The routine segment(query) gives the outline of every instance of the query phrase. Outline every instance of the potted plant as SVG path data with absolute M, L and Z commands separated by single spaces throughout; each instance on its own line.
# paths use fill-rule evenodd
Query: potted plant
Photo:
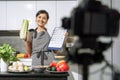
M 4 62 L 6 62 L 4 64 L 9 65 L 10 62 L 14 61 L 18 61 L 19 59 L 12 54 L 16 52 L 14 48 L 12 48 L 9 44 L 5 43 L 1 46 L 0 47 L 0 54 L 1 62 Z M 2 63 L 1 63 L 1 69 L 2 71 L 2 66 L 4 67 L 4 65 L 3 66 Z

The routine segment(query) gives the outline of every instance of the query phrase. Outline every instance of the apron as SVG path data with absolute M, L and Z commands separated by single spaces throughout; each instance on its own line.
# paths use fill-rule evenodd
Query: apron
M 39 32 L 34 31 L 31 35 L 30 33 L 32 41 L 32 66 L 38 66 L 43 65 L 43 62 L 41 65 L 41 54 L 44 53 L 44 61 L 44 65 L 49 65 L 49 63 L 53 61 L 54 57 L 54 53 L 50 51 L 48 51 L 48 47 L 50 39 L 50 37 L 47 31 L 43 31 Z

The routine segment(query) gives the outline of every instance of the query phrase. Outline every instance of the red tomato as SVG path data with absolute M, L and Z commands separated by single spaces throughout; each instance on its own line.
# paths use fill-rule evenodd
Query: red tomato
M 61 71 L 59 67 L 56 68 L 56 69 L 58 72 Z
M 48 65 L 51 67 L 56 67 L 56 65 L 57 63 L 53 61 L 54 62 L 52 62 Z
M 30 54 L 26 53 L 24 54 L 24 58 L 30 58 Z
M 68 71 L 69 70 L 69 66 L 65 63 L 61 65 L 63 65 L 62 69 L 63 67 L 64 71 Z
M 65 71 L 64 68 L 61 68 L 61 72 L 64 72 Z
M 68 71 L 69 69 L 69 67 L 67 63 L 59 63 L 61 64 L 57 65 L 57 68 L 60 68 L 61 71 Z
M 56 65 L 56 67 L 59 67 L 61 64 L 66 63 L 64 60 L 59 61 Z

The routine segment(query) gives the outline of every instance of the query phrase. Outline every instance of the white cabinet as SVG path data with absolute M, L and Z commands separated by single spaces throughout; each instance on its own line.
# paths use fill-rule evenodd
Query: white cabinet
M 62 23 L 61 19 L 66 16 L 69 16 L 72 10 L 76 5 L 77 1 L 36 1 L 32 0 L 34 1 L 0 1 L 0 13 L 1 11 L 0 18 L 0 30 L 20 30 L 23 18 L 24 19 L 29 19 L 30 21 L 30 22 L 29 28 L 35 28 L 36 26 L 35 20 L 35 16 L 37 11 L 40 10 L 44 9 L 48 11 L 50 17 L 48 22 L 46 26 L 48 30 L 48 31 L 50 34 L 51 35 L 54 28 L 55 27 L 60 27 L 61 25 L 61 21 Z
M 19 30 L 21 28 L 22 20 L 25 19 L 29 19 L 30 21 L 30 26 L 31 26 L 35 25 L 33 23 L 34 19 L 35 15 L 34 17 L 36 10 L 35 1 L 7 1 L 7 28 L 5 29 L 10 30 Z
M 56 7 L 57 12 L 56 10 L 57 13 L 56 16 L 57 27 L 60 27 L 62 24 L 62 18 L 66 17 L 70 17 L 71 13 L 71 12 L 73 9 L 74 8 L 77 6 L 77 1 L 73 1 L 75 0 L 71 1 L 58 1 Z
M 0 30 L 5 30 L 6 28 L 6 23 L 7 25 L 6 18 L 6 2 L 4 1 L 0 1 Z

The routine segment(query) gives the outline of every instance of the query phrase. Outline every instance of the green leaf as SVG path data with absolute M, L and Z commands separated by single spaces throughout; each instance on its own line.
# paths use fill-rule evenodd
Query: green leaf
M 15 49 L 11 47 L 13 46 L 8 45 L 10 44 L 5 43 L 1 46 L 0 47 L 0 58 L 2 58 L 6 63 L 10 63 L 12 61 L 18 61 L 19 59 L 12 55 L 14 54 L 11 53 L 15 52 Z

